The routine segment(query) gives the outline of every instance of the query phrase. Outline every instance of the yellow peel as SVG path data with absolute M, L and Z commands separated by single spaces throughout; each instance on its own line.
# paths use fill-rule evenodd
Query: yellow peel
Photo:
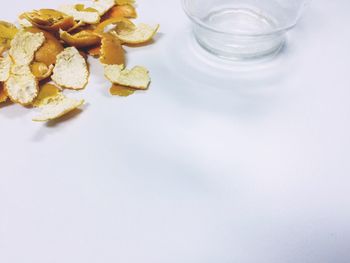
M 48 66 L 44 63 L 38 62 L 34 62 L 31 66 L 31 71 L 34 76 L 40 81 L 46 79 L 51 76 L 51 75 L 53 71 L 54 66 L 52 65 Z
M 10 48 L 11 41 L 15 36 L 17 34 L 18 30 L 15 25 L 2 21 L 0 21 L 0 55 L 4 51 Z
M 90 7 L 96 10 L 99 14 L 101 16 L 103 15 L 111 9 L 115 4 L 114 0 L 93 0 L 92 5 L 91 3 Z
M 153 27 L 146 24 L 141 24 L 134 28 L 135 29 L 123 28 L 117 27 L 113 33 L 124 43 L 129 44 L 141 44 L 146 43 L 152 39 L 157 32 L 159 28 L 159 25 L 153 26 Z
M 148 73 L 149 73 L 147 69 L 139 66 L 137 66 L 130 70 L 126 69 L 123 69 L 123 66 L 117 65 L 104 65 L 104 73 L 107 79 L 109 79 L 113 84 L 144 90 L 148 89 L 148 87 L 150 83 L 150 78 Z
M 98 12 L 92 12 L 92 10 L 85 11 L 81 11 L 77 10 L 77 6 L 75 5 L 64 5 L 59 8 L 59 10 L 62 12 L 74 18 L 74 20 L 86 23 L 87 24 L 95 24 L 99 23 L 100 19 L 100 14 L 99 16 Z M 79 6 L 78 4 L 78 9 L 80 9 Z
M 9 52 L 9 53 L 13 60 L 16 65 L 29 65 L 32 61 L 34 59 L 34 55 L 37 50 L 42 46 L 45 41 L 45 38 L 43 33 L 34 33 L 23 31 L 19 31 L 11 43 L 11 48 Z
M 111 34 L 107 33 L 106 33 L 104 34 L 103 34 L 100 51 L 100 61 L 102 64 L 113 65 L 117 64 L 118 65 L 124 65 L 125 63 L 125 52 L 120 42 L 116 37 Z
M 43 33 L 45 37 L 45 42 L 35 53 L 34 61 L 39 62 L 45 63 L 48 67 L 49 66 L 56 63 L 56 58 L 59 53 L 63 51 L 63 46 L 60 42 L 54 35 L 46 31 L 36 28 L 32 27 L 30 28 L 26 28 L 25 30 L 32 33 L 38 33 L 42 32 Z
M 51 9 L 42 9 L 38 10 L 35 10 L 31 12 L 27 12 L 21 15 L 20 18 L 21 20 L 25 19 L 29 21 L 32 25 L 45 30 L 52 31 L 58 31 L 59 29 L 66 30 L 67 30 L 75 25 L 74 20 L 72 16 L 69 16 L 57 10 Z
M 82 105 L 84 104 L 84 100 L 78 100 L 70 98 L 68 98 L 61 94 L 59 94 L 59 95 L 55 97 L 50 99 L 47 104 L 38 107 L 41 111 L 39 115 L 33 118 L 33 121 L 38 122 L 45 122 L 57 119 L 78 108 Z
M 83 47 L 87 47 L 99 44 L 101 42 L 101 38 L 96 34 L 92 31 L 88 30 L 81 31 L 78 33 L 73 35 L 65 31 L 60 30 L 60 37 L 66 44 L 80 48 Z
M 68 47 L 57 56 L 57 61 L 55 67 L 53 71 L 52 80 L 59 86 L 67 88 L 76 90 L 85 88 L 88 82 L 88 75 L 89 77 L 88 69 L 86 61 L 75 47 Z
M 126 4 L 128 5 L 119 5 L 115 6 L 106 13 L 102 18 L 103 21 L 113 18 L 137 18 L 137 13 L 135 9 L 132 5 Z
M 4 57 L 0 57 L 0 82 L 6 82 L 10 75 L 10 70 L 12 65 L 12 61 L 9 55 L 7 53 Z
M 22 65 L 20 66 L 13 66 L 11 70 L 11 74 L 9 78 L 5 83 L 5 88 L 6 92 L 11 100 L 16 103 L 23 105 L 30 105 L 37 96 L 38 92 L 38 82 L 33 74 L 32 74 L 28 65 Z
M 43 106 L 47 104 L 53 99 L 59 95 L 61 91 L 58 87 L 52 84 L 48 83 L 45 83 L 40 89 L 40 91 L 38 95 L 33 104 L 34 107 L 38 107 Z

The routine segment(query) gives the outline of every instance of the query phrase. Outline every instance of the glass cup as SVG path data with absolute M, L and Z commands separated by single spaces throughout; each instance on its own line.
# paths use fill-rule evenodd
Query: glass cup
M 304 9 L 310 0 L 182 0 L 184 10 L 193 23 L 193 28 L 194 34 L 199 44 L 208 51 L 218 56 L 232 60 L 241 60 L 261 58 L 275 54 L 279 51 L 284 44 L 286 39 L 286 32 L 293 28 L 299 20 Z

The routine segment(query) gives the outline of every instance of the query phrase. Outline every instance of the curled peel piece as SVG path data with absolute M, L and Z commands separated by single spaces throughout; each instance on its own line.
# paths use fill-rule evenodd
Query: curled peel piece
M 44 106 L 48 104 L 51 100 L 55 98 L 61 94 L 61 90 L 56 86 L 50 83 L 46 83 L 40 87 L 40 91 L 37 97 L 33 103 L 33 106 L 36 107 Z
M 113 7 L 115 6 L 115 4 L 114 0 L 93 0 L 92 4 L 90 6 L 98 12 L 100 16 L 104 15 L 107 12 Z
M 127 97 L 135 93 L 136 89 L 135 89 L 128 87 L 123 86 L 114 84 L 112 84 L 112 87 L 110 89 L 110 94 L 115 96 L 126 97 Z
M 117 65 L 104 65 L 104 73 L 107 79 L 108 79 L 114 84 L 129 87 L 136 89 L 147 90 L 150 83 L 150 80 L 149 73 L 147 69 L 143 67 L 137 66 L 130 70 L 126 69 L 123 69 L 123 66 Z
M 12 61 L 9 55 L 7 53 L 4 57 L 0 57 L 0 82 L 6 82 L 10 75 L 11 65 L 12 67 Z
M 134 29 L 135 27 L 133 23 L 129 20 L 121 17 L 115 17 L 117 18 L 112 18 L 104 21 L 97 25 L 97 26 L 94 31 L 95 31 L 96 34 L 101 34 L 105 33 L 105 29 L 109 26 L 111 25 L 115 25 L 119 28 L 124 28 L 130 30 Z
M 101 38 L 91 30 L 85 30 L 81 31 L 76 34 L 73 35 L 65 31 L 60 30 L 60 37 L 66 44 L 80 48 L 83 47 L 87 47 L 99 44 L 101 42 Z
M 100 53 L 100 61 L 102 64 L 111 65 L 124 65 L 125 63 L 125 52 L 118 38 L 109 33 L 104 33 L 102 39 Z
M 87 24 L 95 24 L 99 23 L 100 19 L 100 15 L 99 14 L 96 10 L 86 9 L 82 8 L 81 5 L 63 5 L 58 9 L 62 12 L 68 15 L 73 17 L 75 21 L 83 22 Z M 84 11 L 79 11 L 79 10 L 83 10 Z
M 14 38 L 11 43 L 11 48 L 9 53 L 13 60 L 15 65 L 28 65 L 33 61 L 35 52 L 42 46 L 45 41 L 45 37 L 42 32 L 38 33 L 34 33 L 28 32 L 22 30 L 18 32 Z
M 127 4 L 125 5 L 119 5 L 115 6 L 106 13 L 102 18 L 103 21 L 113 18 L 137 18 L 137 13 L 135 9 L 132 5 Z
M 59 29 L 66 30 L 67 30 L 73 26 L 75 25 L 74 20 L 72 16 L 69 16 L 57 10 L 51 9 L 41 9 L 39 10 L 35 10 L 31 12 L 27 12 L 21 15 L 20 18 L 21 20 L 25 19 L 31 23 L 32 25 L 45 30 L 52 31 L 58 31 Z
M 46 79 L 50 77 L 53 71 L 54 66 L 52 65 L 48 66 L 44 63 L 40 62 L 33 62 L 31 66 L 31 71 L 34 76 L 40 81 Z
M 138 26 L 133 29 L 117 27 L 115 31 L 113 32 L 123 43 L 130 44 L 141 44 L 146 43 L 152 39 L 157 32 L 159 28 L 159 25 L 153 26 L 153 27 L 146 24 L 139 24 Z
M 57 57 L 56 65 L 53 71 L 52 80 L 58 85 L 65 88 L 78 90 L 85 88 L 88 82 L 88 78 L 89 74 L 87 65 L 86 61 L 75 47 L 69 47 L 60 53 Z
M 26 28 L 34 26 L 33 25 L 32 23 L 25 18 L 20 18 L 18 19 L 18 23 L 22 28 Z
M 63 51 L 63 46 L 60 42 L 60 41 L 56 39 L 54 35 L 44 30 L 43 30 L 36 28 L 32 27 L 30 28 L 26 28 L 25 31 L 33 33 L 43 33 L 45 38 L 45 42 L 44 43 L 35 53 L 34 61 L 44 63 L 48 66 L 49 66 L 56 63 L 56 58 L 59 53 Z
M 31 104 L 37 96 L 38 92 L 38 82 L 34 75 L 32 74 L 29 65 L 24 65 L 18 66 L 14 65 L 11 70 L 11 74 L 9 78 L 5 83 L 5 90 L 9 97 L 13 102 L 18 103 L 25 106 Z
M 0 54 L 9 49 L 11 44 L 11 40 L 14 38 L 18 31 L 18 30 L 15 25 L 2 21 L 0 21 Z
M 84 104 L 84 100 L 78 100 L 70 98 L 65 97 L 63 94 L 59 93 L 59 94 L 50 98 L 45 100 L 45 102 L 42 102 L 38 107 L 41 111 L 39 115 L 33 118 L 33 121 L 38 122 L 44 122 L 52 120 L 57 119 L 74 110 L 78 108 L 82 105 Z

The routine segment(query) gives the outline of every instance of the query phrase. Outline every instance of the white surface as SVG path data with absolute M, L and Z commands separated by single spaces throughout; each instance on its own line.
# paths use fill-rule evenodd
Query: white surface
M 108 85 L 97 62 L 92 64 L 91 82 L 83 96 L 89 104 L 82 113 L 68 120 L 51 125 L 31 123 L 32 111 L 16 106 L 0 107 L 1 166 L 0 179 L 0 263 L 118 263 L 350 263 L 350 126 L 349 122 L 350 106 L 350 61 L 349 0 L 314 1 L 301 23 L 290 35 L 289 43 L 282 56 L 260 69 L 245 70 L 241 73 L 225 69 L 214 69 L 215 65 L 204 64 L 192 50 L 188 36 L 188 22 L 181 9 L 179 0 L 139 0 L 140 20 L 147 22 L 160 22 L 162 33 L 154 45 L 138 49 L 128 49 L 129 65 L 143 64 L 151 70 L 153 81 L 150 91 L 124 99 L 108 96 Z M 43 7 L 43 1 L 11 0 L 1 12 L 2 19 L 13 20 L 20 11 Z M 49 1 L 53 8 L 63 1 Z

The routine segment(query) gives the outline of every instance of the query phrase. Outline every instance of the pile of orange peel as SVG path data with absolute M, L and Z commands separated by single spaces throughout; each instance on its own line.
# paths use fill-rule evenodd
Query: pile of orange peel
M 87 59 L 89 55 L 98 59 L 104 68 L 104 75 L 112 84 L 110 91 L 111 95 L 128 96 L 139 90 L 147 90 L 151 82 L 148 70 L 140 65 L 130 69 L 125 68 L 125 52 L 123 46 L 140 46 L 150 43 L 159 29 L 159 25 L 152 26 L 145 24 L 135 25 L 131 20 L 137 18 L 134 0 L 91 0 L 82 4 L 64 5 L 56 9 L 41 9 L 23 13 L 19 17 L 19 26 L 0 20 L 0 103 L 8 101 L 30 108 L 37 108 L 39 113 L 32 121 L 45 122 L 59 118 L 83 105 L 85 101 L 66 97 L 63 93 L 65 89 L 76 90 L 84 89 L 88 85 L 89 71 Z

